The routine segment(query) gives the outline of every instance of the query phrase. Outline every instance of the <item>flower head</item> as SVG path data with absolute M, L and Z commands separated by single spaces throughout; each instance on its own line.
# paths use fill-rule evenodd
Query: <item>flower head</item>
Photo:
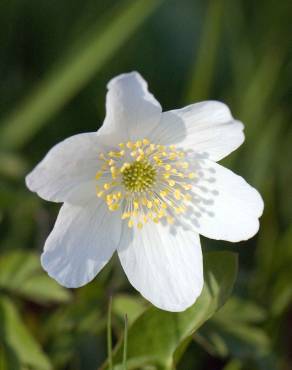
M 263 212 L 263 202 L 258 192 L 246 183 L 244 179 L 216 163 L 242 144 L 244 139 L 242 122 L 234 120 L 226 104 L 214 101 L 207 101 L 191 105 L 181 109 L 163 112 L 160 105 L 149 92 L 146 83 L 137 72 L 117 76 L 108 85 L 105 122 L 97 132 L 75 135 L 56 145 L 26 178 L 27 187 L 46 200 L 63 203 L 55 225 L 45 244 L 41 260 L 44 269 L 61 284 L 67 287 L 79 287 L 91 281 L 110 259 L 116 249 L 122 265 L 131 284 L 147 299 L 160 308 L 171 311 L 181 311 L 193 304 L 201 292 L 203 284 L 203 266 L 199 234 L 212 238 L 234 242 L 250 238 L 258 231 L 259 225 L 258 219 Z

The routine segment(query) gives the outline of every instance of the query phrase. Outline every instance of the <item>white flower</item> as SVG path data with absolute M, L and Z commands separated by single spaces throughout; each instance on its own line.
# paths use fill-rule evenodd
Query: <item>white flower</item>
M 47 239 L 41 259 L 42 265 L 49 275 L 66 287 L 80 287 L 93 279 L 109 260 L 116 250 L 129 281 L 144 297 L 160 308 L 171 311 L 182 311 L 192 305 L 200 294 L 203 286 L 203 266 L 199 234 L 212 238 L 235 242 L 248 239 L 258 231 L 259 225 L 258 219 L 263 212 L 263 202 L 259 193 L 236 174 L 216 163 L 241 145 L 244 140 L 243 124 L 234 120 L 226 104 L 214 101 L 201 102 L 181 109 L 162 113 L 161 106 L 147 89 L 147 84 L 137 72 L 120 75 L 109 82 L 106 103 L 106 116 L 103 126 L 96 132 L 86 133 L 73 136 L 56 145 L 26 178 L 27 187 L 46 200 L 63 203 L 53 230 Z

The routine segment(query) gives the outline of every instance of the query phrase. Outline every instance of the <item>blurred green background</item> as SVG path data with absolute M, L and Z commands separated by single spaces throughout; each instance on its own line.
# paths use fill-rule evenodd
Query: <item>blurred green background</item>
M 246 143 L 223 162 L 260 190 L 266 202 L 259 234 L 250 241 L 234 245 L 202 239 L 203 250 L 233 250 L 239 254 L 239 270 L 235 288 L 227 304 L 183 343 L 176 358 L 176 367 L 181 370 L 253 370 L 292 369 L 292 236 L 291 215 L 292 203 L 291 130 L 292 108 L 292 53 L 291 30 L 292 6 L 290 1 L 253 0 L 163 0 L 112 1 L 108 0 L 1 0 L 0 5 L 0 343 L 0 370 L 62 370 L 96 370 L 107 358 L 106 339 L 107 312 L 109 297 L 113 294 L 112 323 L 114 345 L 123 334 L 123 314 L 128 313 L 129 324 L 148 306 L 128 283 L 116 258 L 88 286 L 72 291 L 62 289 L 40 269 L 39 258 L 45 239 L 53 225 L 59 206 L 45 202 L 24 187 L 24 176 L 54 144 L 73 134 L 96 130 L 103 122 L 106 85 L 109 79 L 120 73 L 137 70 L 144 76 L 153 92 L 165 110 L 177 108 L 203 99 L 216 99 L 228 103 L 235 117 L 245 122 Z M 145 364 L 139 363 L 128 365 L 132 369 L 172 369 L 171 365 L 163 367 L 150 360 Z M 150 333 L 149 341 L 165 329 L 162 325 Z

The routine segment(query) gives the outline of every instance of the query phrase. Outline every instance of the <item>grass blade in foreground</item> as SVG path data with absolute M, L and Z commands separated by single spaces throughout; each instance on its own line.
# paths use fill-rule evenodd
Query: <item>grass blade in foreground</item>
M 231 293 L 237 273 L 237 257 L 234 253 L 228 252 L 213 252 L 204 254 L 205 282 L 203 292 L 195 304 L 183 313 L 173 313 L 164 311 L 151 307 L 140 316 L 128 330 L 127 357 L 127 365 L 129 370 L 145 365 L 154 365 L 158 369 L 167 369 L 172 368 L 174 354 L 177 348 L 190 336 L 223 305 Z M 113 358 L 115 365 L 114 370 L 122 369 L 123 347 L 123 343 L 119 343 Z M 105 365 L 104 369 L 108 369 Z
M 113 369 L 112 352 L 112 336 L 111 332 L 112 328 L 111 329 L 112 323 L 111 325 L 112 307 L 112 297 L 110 297 L 108 310 L 107 327 L 107 349 L 109 366 L 109 370 L 111 370 Z
M 14 305 L 9 298 L 2 296 L 0 299 L 0 343 L 4 342 L 7 348 L 9 348 L 19 363 L 23 366 L 29 366 L 29 368 L 40 370 L 52 370 L 49 360 L 42 350 L 39 344 L 30 333 L 22 321 Z
M 110 21 L 103 30 L 97 29 L 89 41 L 83 47 L 68 58 L 66 63 L 62 64 L 59 68 L 52 71 L 48 76 L 28 98 L 22 105 L 1 123 L 0 140 L 1 147 L 11 149 L 17 149 L 23 145 L 42 127 L 44 123 L 60 110 L 101 68 L 112 56 L 117 49 L 132 35 L 147 17 L 160 3 L 160 1 L 154 0 L 137 0 L 125 2 L 115 17 L 112 17 Z

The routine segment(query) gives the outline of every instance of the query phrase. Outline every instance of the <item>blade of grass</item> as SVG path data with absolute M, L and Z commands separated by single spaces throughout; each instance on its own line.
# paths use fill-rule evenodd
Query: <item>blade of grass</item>
M 126 314 L 124 319 L 125 323 L 124 330 L 124 338 L 123 355 L 123 370 L 127 370 L 127 351 L 128 333 L 128 319 Z
M 108 360 L 108 364 L 109 370 L 113 370 L 112 350 L 112 334 L 111 330 L 112 322 L 111 324 L 112 306 L 112 297 L 110 297 L 108 309 L 107 329 L 107 342 Z
M 84 44 L 80 50 L 74 52 L 71 56 L 67 57 L 65 62 L 53 70 L 49 74 L 26 100 L 0 124 L 1 129 L 0 134 L 0 144 L 2 148 L 16 149 L 22 146 L 35 135 L 37 131 L 73 97 L 101 68 L 138 28 L 142 23 L 159 4 L 162 1 L 156 0 L 136 0 L 123 2 L 114 16 L 111 14 L 110 20 L 101 31 L 99 27 L 91 37 L 88 42 Z
M 196 61 L 192 73 L 191 81 L 187 93 L 186 99 L 189 101 L 203 100 L 208 98 L 210 88 L 213 78 L 217 53 L 220 43 L 219 43 L 221 34 L 223 14 L 225 0 L 220 0 L 216 1 L 209 1 L 209 3 L 205 18 L 206 19 L 201 36 L 199 49 L 196 55 Z

